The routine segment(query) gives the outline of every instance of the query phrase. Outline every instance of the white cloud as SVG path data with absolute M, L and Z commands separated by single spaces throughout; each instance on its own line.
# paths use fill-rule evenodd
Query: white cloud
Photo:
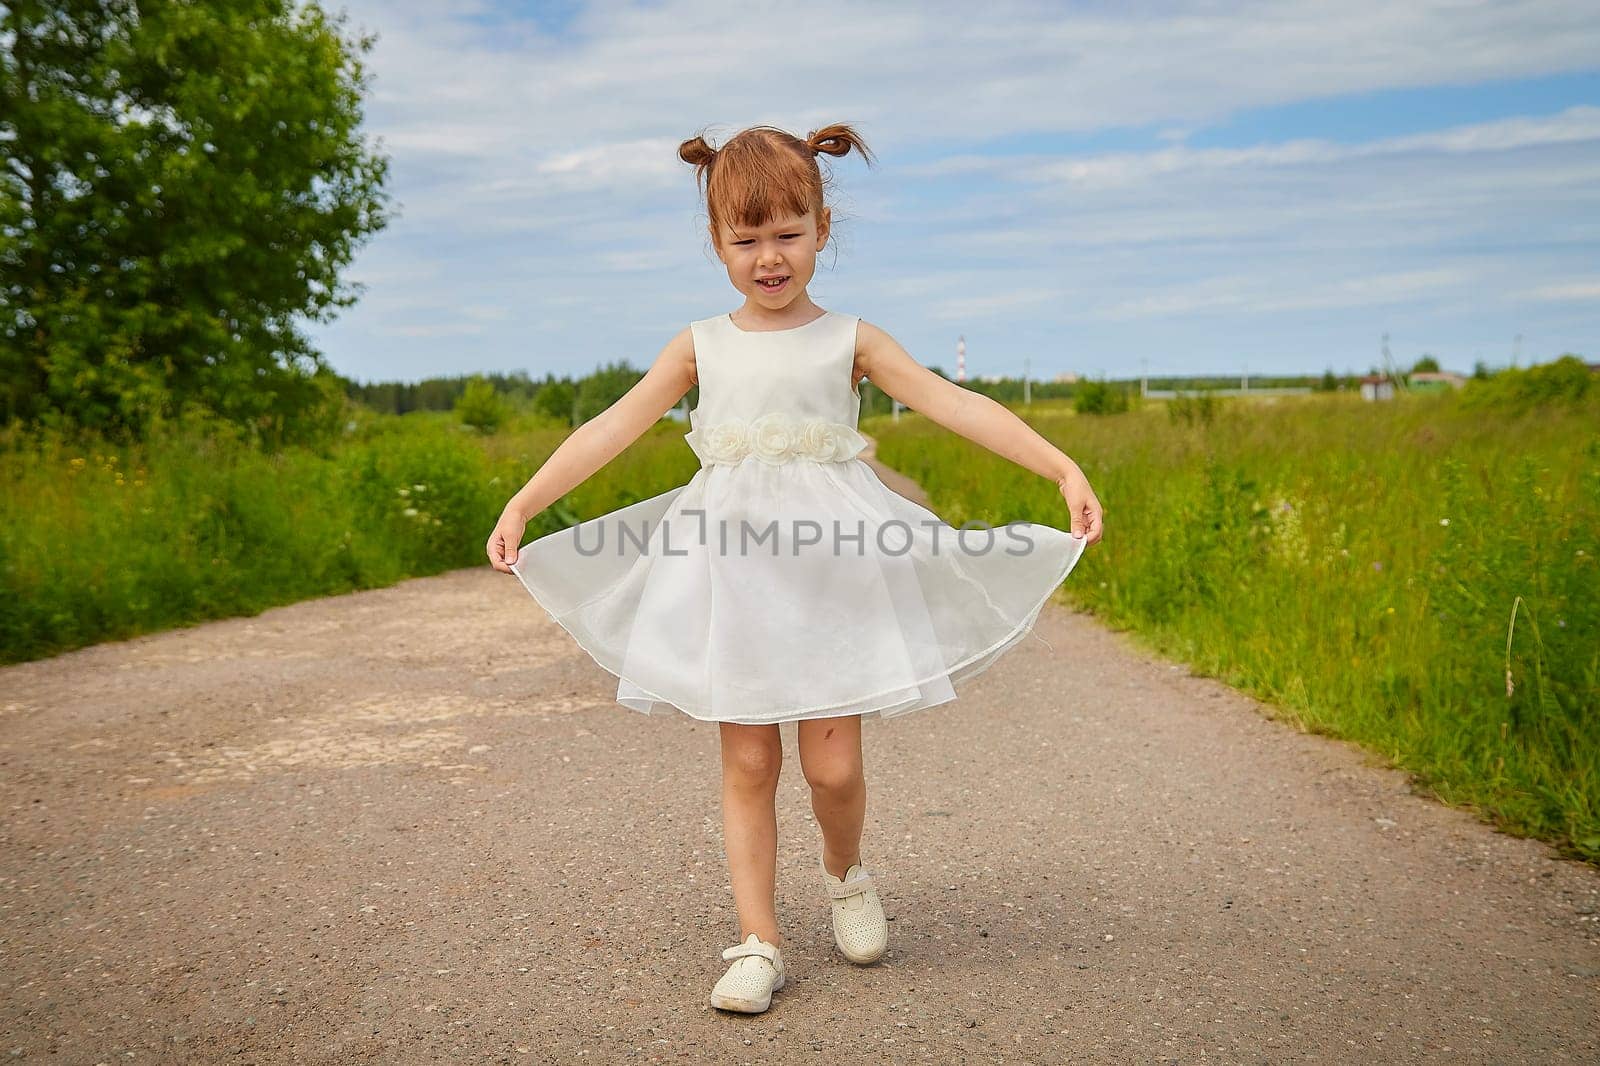
M 1520 291 L 1514 295 L 1522 298 L 1545 301 L 1600 301 L 1600 279 L 1553 284 Z
M 1289 278 L 1278 279 L 1257 274 L 1208 279 L 1188 285 L 1171 287 L 1153 296 L 1136 297 L 1102 309 L 1087 310 L 1085 317 L 1121 320 L 1216 311 L 1255 313 L 1376 306 L 1403 302 L 1442 289 L 1448 289 L 1475 281 L 1476 275 L 1468 269 L 1445 268 L 1342 278 L 1298 289 Z
M 1600 106 L 1575 106 L 1550 117 L 1517 117 L 1413 135 L 1390 137 L 1351 145 L 1310 138 L 1243 148 L 1195 149 L 1181 146 L 1145 152 L 1124 152 L 1061 160 L 1040 160 L 1020 166 L 1014 158 L 980 159 L 959 156 L 955 167 L 964 173 L 983 172 L 1030 182 L 1067 184 L 1077 188 L 1118 188 L 1187 171 L 1230 171 L 1254 168 L 1324 165 L 1403 154 L 1479 154 L 1588 141 L 1600 141 Z M 938 163 L 919 170 L 931 173 L 942 172 Z

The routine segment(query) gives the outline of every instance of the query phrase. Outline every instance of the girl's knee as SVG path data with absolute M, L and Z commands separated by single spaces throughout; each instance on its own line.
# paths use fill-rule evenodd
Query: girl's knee
M 864 774 L 861 762 L 848 754 L 815 760 L 803 767 L 805 777 L 813 792 L 847 793 L 859 788 L 864 782 Z
M 776 728 L 772 727 L 769 736 L 763 727 L 761 732 L 724 731 L 722 758 L 724 776 L 749 785 L 775 785 L 781 772 L 782 748 Z

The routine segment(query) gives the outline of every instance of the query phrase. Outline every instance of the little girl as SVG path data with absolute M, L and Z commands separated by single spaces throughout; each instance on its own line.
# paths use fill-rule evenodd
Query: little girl
M 820 308 L 806 291 L 831 227 L 817 155 L 870 154 L 852 127 L 832 124 L 801 139 L 770 126 L 747 128 L 716 150 L 698 135 L 678 148 L 704 184 L 711 242 L 743 304 L 730 313 L 694 321 L 670 340 L 640 382 L 608 409 L 575 430 L 507 504 L 486 546 L 493 567 L 517 576 L 530 594 L 618 683 L 617 702 L 644 714 L 675 711 L 720 725 L 724 838 L 742 942 L 721 952 L 732 964 L 712 989 L 714 1007 L 748 1013 L 763 1012 L 786 979 L 775 907 L 776 793 L 781 761 L 779 722 L 797 722 L 800 760 L 823 841 L 819 870 L 839 951 L 853 963 L 871 964 L 887 949 L 887 927 L 879 893 L 859 854 L 866 800 L 861 741 L 862 718 L 895 716 L 955 699 L 954 685 L 986 668 L 1030 631 L 1043 605 L 1101 532 L 1102 508 L 1079 466 L 1000 404 L 921 367 L 887 332 L 855 316 Z M 959 531 L 886 487 L 859 454 L 869 443 L 857 430 L 861 378 L 933 421 L 1056 483 L 1071 514 L 1071 533 L 1033 522 Z M 695 385 L 700 389 L 686 438 L 702 467 L 682 486 L 518 547 L 528 520 L 591 476 L 663 417 Z

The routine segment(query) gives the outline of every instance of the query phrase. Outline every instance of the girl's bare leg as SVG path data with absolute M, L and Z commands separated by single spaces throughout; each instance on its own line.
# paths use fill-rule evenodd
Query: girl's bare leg
M 782 750 L 778 725 L 744 725 L 724 722 L 720 724 L 723 774 L 722 797 L 725 847 L 741 930 L 740 940 L 753 933 L 770 944 L 781 946 L 775 910 L 777 831 L 775 808 L 775 794 L 782 764 Z
M 857 715 L 842 716 L 798 721 L 798 742 L 803 774 L 811 788 L 812 806 L 823 836 L 823 861 L 827 870 L 841 879 L 852 865 L 861 862 L 860 849 L 866 805 L 866 791 L 861 740 L 861 717 Z

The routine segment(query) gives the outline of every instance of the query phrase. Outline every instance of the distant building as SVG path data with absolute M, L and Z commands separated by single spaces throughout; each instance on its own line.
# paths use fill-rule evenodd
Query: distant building
M 1062 372 L 1055 376 L 1055 382 L 1067 384 L 1076 383 L 1079 379 L 1079 374 L 1072 372 Z
M 1359 379 L 1360 390 L 1363 399 L 1369 401 L 1385 401 L 1394 399 L 1394 384 L 1387 376 L 1378 374 L 1369 374 Z
M 1467 378 L 1459 373 L 1447 371 L 1420 371 L 1411 373 L 1408 377 L 1408 383 L 1418 391 L 1442 391 L 1449 388 L 1459 389 L 1465 386 Z

